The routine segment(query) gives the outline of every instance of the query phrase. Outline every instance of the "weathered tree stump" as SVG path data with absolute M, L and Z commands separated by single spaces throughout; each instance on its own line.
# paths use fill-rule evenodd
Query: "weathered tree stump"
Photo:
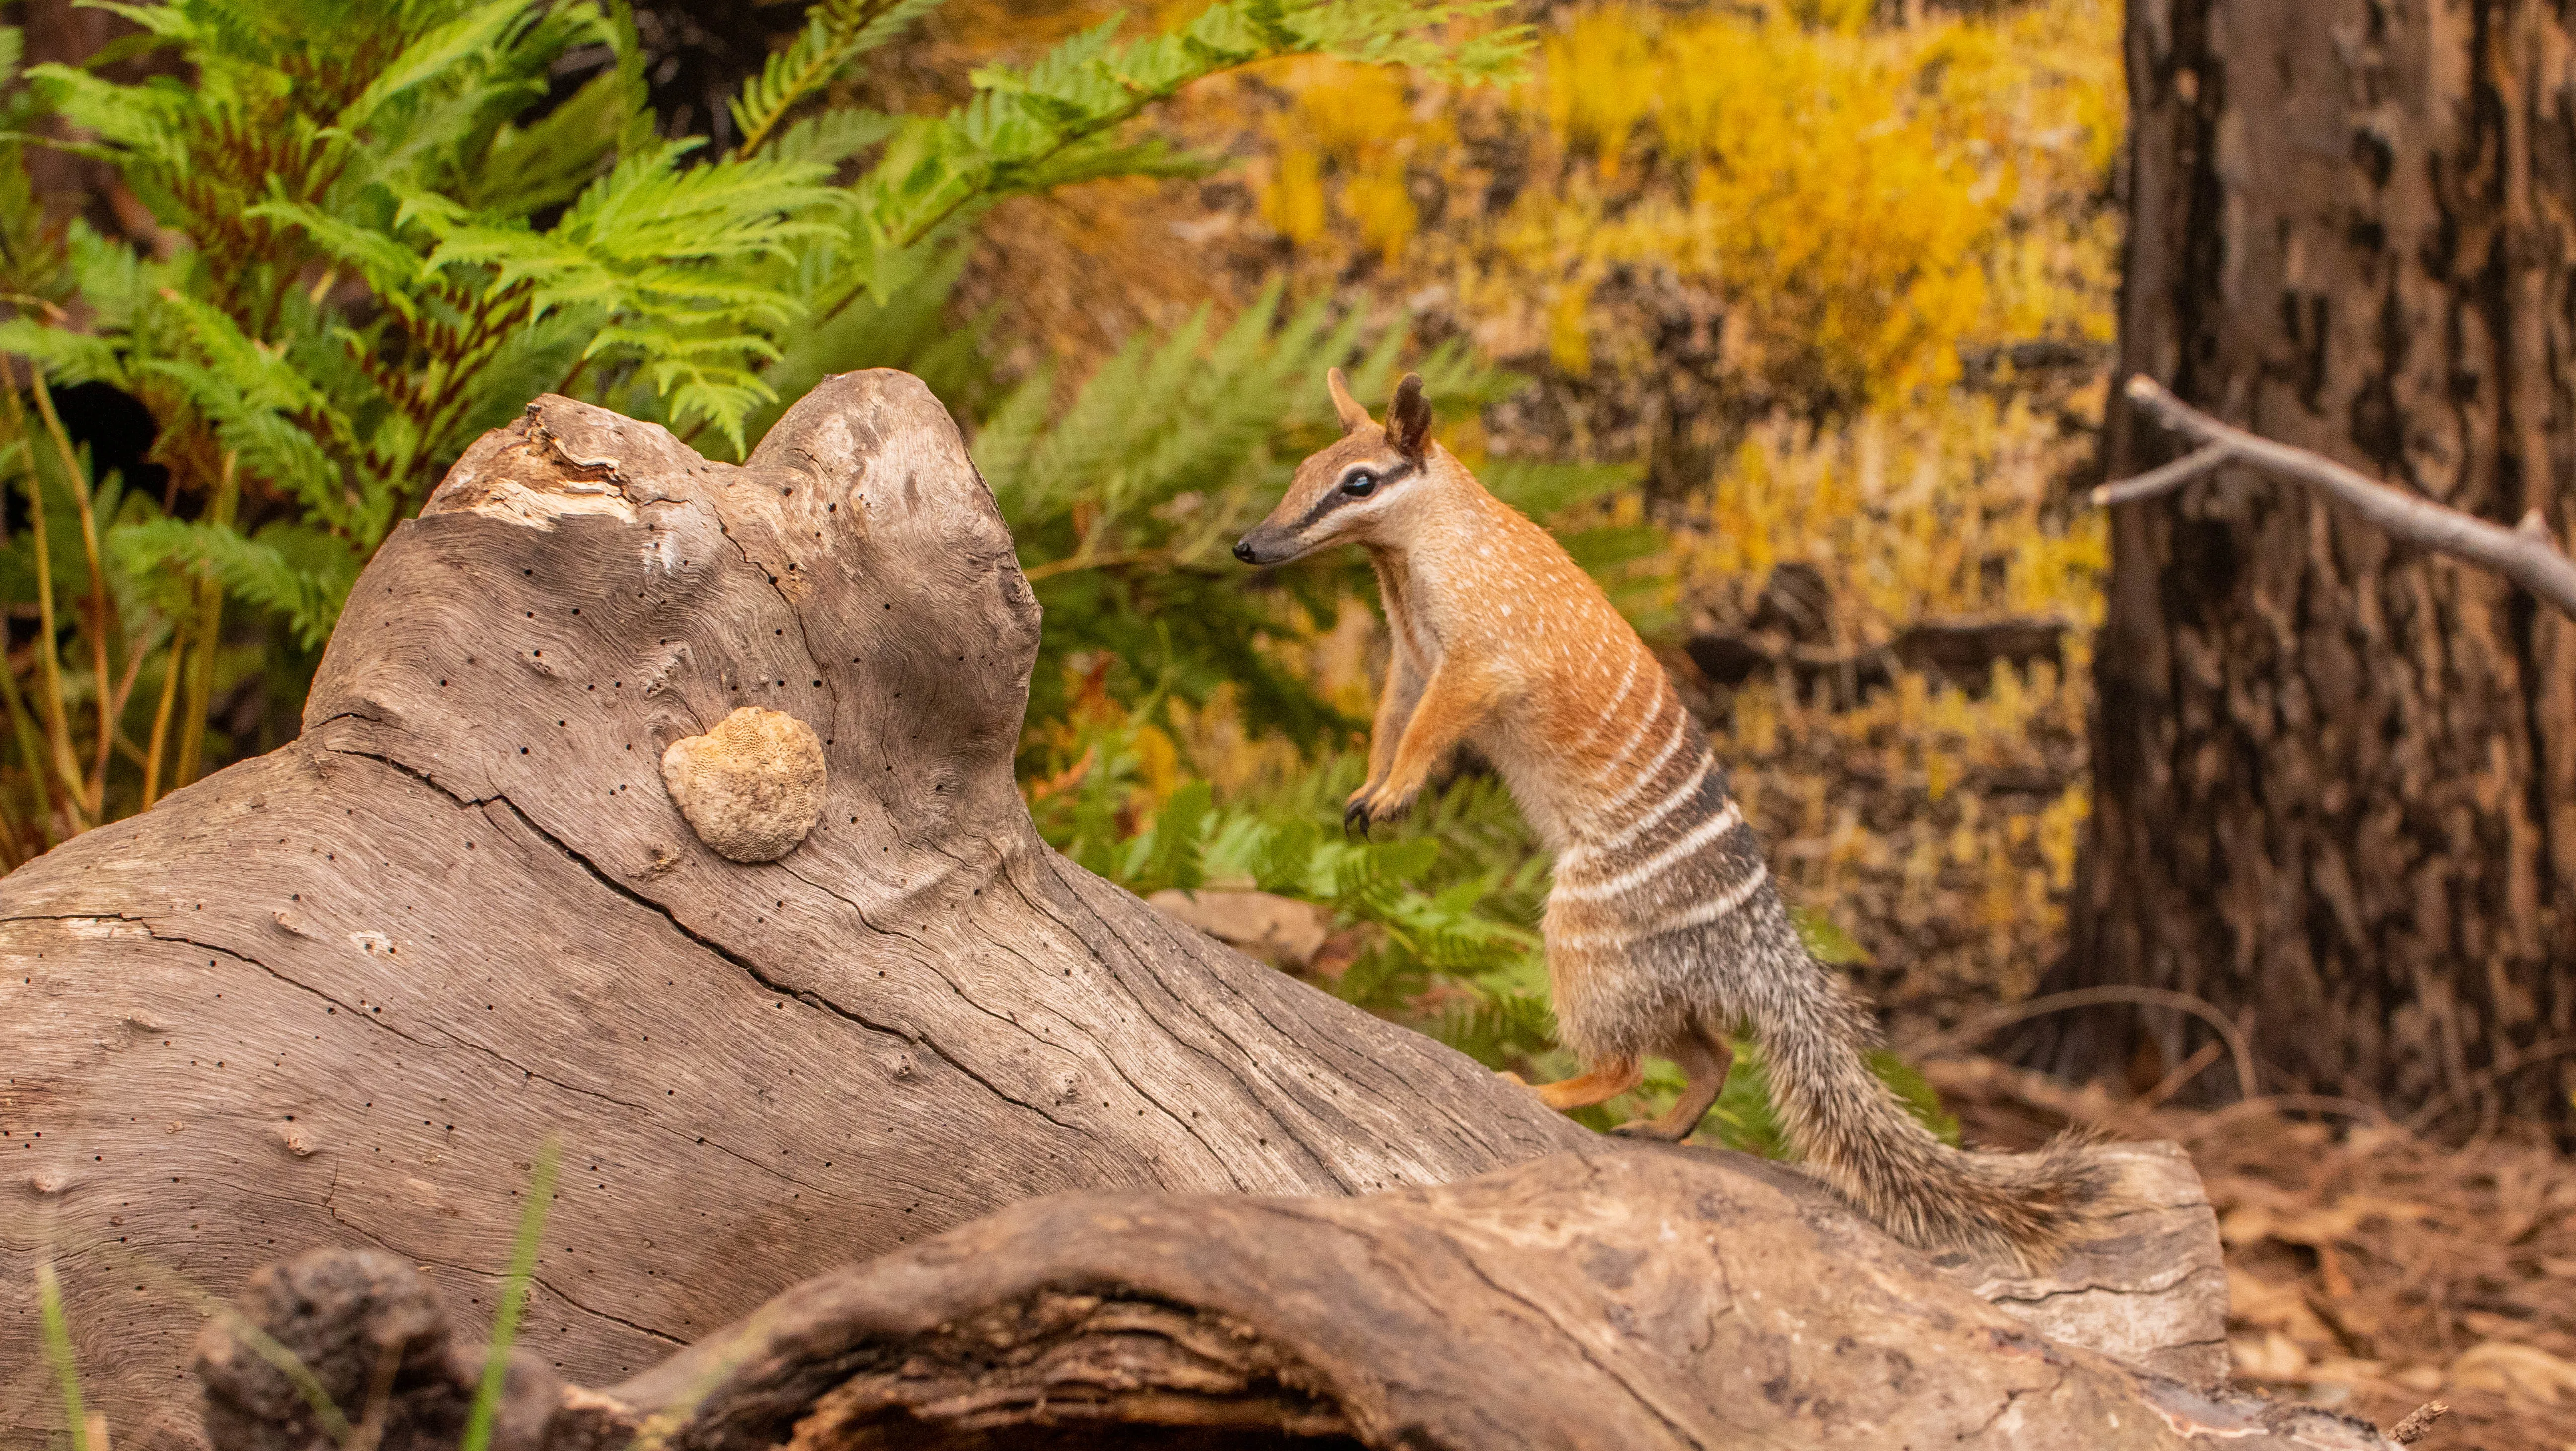
M 1010 776 L 1038 623 L 1005 528 L 940 406 L 915 379 L 878 372 L 834 378 L 796 406 L 745 466 L 707 463 L 662 430 L 551 396 L 476 445 L 363 575 L 315 683 L 300 740 L 68 844 L 0 882 L 0 1124 L 11 1262 L 55 1258 L 92 1404 L 107 1408 L 120 1448 L 200 1444 L 197 1408 L 182 1379 L 204 1298 L 309 1245 L 374 1246 L 424 1275 L 455 1325 L 487 1325 L 534 1153 L 552 1135 L 565 1166 L 522 1343 L 567 1383 L 622 1383 L 808 1276 L 913 1277 L 961 1244 L 1091 1231 L 1107 1200 L 1028 1209 L 921 1257 L 837 1270 L 1058 1190 L 1347 1196 L 1439 1185 L 1599 1144 L 1465 1058 L 1238 956 L 1064 861 L 1037 839 Z M 2203 1380 L 2216 1374 L 2215 1233 L 2187 1175 L 2145 1222 L 2115 1225 L 2077 1291 L 2146 1306 L 2095 1343 Z M 34 1348 L 32 1284 L 0 1279 L 0 1436 L 15 1444 L 59 1423 Z M 1247 1200 L 1187 1203 L 1225 1233 L 1397 1210 Z M 1728 1159 L 1692 1170 L 1752 1204 L 1729 1224 L 1794 1213 L 1769 1187 L 1785 1172 Z M 1112 1278 L 1145 1241 L 1053 1246 Z M 1953 1336 L 1908 1352 L 1961 1375 L 1979 1355 Z M 2004 1303 L 2065 1298 L 1952 1269 Z M 1833 1239 L 1915 1268 L 1921 1261 L 1845 1227 Z M 1838 1264 L 1768 1266 L 1826 1286 Z

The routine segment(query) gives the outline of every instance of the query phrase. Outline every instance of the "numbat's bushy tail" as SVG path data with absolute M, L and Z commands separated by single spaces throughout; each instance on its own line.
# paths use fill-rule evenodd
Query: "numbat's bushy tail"
M 2070 1140 L 2028 1157 L 1964 1153 L 1936 1141 L 1866 1067 L 1872 1021 L 1804 947 L 1779 900 L 1755 835 L 1664 670 L 1598 588 L 1545 531 L 1497 500 L 1429 435 L 1431 419 L 1417 377 L 1402 381 L 1382 428 L 1349 395 L 1337 369 L 1328 381 L 1346 436 L 1303 462 L 1279 507 L 1234 549 L 1246 563 L 1276 564 L 1340 542 L 1365 546 L 1378 576 L 1394 645 L 1371 743 L 1369 779 L 1347 802 L 1345 824 L 1359 829 L 1404 810 L 1452 748 L 1469 741 L 1503 774 L 1524 814 L 1558 855 L 1544 930 L 1561 1036 L 1586 1071 L 1537 1091 L 1560 1110 L 1598 1103 L 1636 1087 L 1649 1054 L 1678 1062 L 1688 1084 L 1670 1113 L 1622 1130 L 1672 1140 L 1693 1132 L 1723 1085 L 1731 1059 L 1728 1029 L 1749 1022 L 1764 1047 L 1773 1097 L 1792 1142 L 1840 1193 L 1894 1234 L 1920 1248 L 1965 1247 L 2033 1262 L 2053 1257 L 2102 1206 L 2107 1175 Z
M 1773 1106 L 1792 1145 L 1841 1194 L 1896 1237 L 1921 1249 L 1961 1248 L 2034 1266 L 2053 1261 L 2107 1206 L 2108 1174 L 2078 1135 L 2063 1136 L 2035 1155 L 1969 1152 L 1944 1144 L 1910 1113 L 1866 1063 L 1876 1038 L 1874 1019 L 1805 948 L 1782 913 L 1778 937 L 1766 945 L 1774 963 L 1754 974 L 1747 1014 L 1763 1050 Z

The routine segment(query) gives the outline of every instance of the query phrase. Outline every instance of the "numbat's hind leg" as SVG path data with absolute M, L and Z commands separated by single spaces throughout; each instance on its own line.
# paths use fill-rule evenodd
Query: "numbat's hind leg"
M 1636 1087 L 1642 1080 L 1642 1067 L 1632 1059 L 1590 1067 L 1579 1076 L 1535 1087 L 1535 1092 L 1549 1108 L 1560 1111 L 1598 1104 Z
M 1695 1025 L 1667 1050 L 1670 1056 L 1686 1073 L 1686 1085 L 1673 1107 L 1658 1118 L 1636 1120 L 1616 1127 L 1614 1133 L 1675 1143 L 1693 1132 L 1721 1092 L 1732 1064 L 1733 1049 L 1723 1036 Z

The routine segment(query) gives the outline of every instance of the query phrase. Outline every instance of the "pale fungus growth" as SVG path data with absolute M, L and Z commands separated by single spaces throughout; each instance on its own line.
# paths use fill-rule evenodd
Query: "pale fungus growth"
M 667 788 L 690 826 L 709 848 L 736 862 L 767 862 L 785 856 L 803 841 L 821 812 L 827 770 L 820 740 L 813 728 L 791 714 L 755 707 L 742 707 L 732 712 L 708 733 L 673 742 L 662 756 L 662 774 Z

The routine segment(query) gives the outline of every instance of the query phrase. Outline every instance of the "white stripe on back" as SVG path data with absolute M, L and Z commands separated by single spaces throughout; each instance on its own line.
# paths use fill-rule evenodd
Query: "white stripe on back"
M 1653 808 L 1613 836 L 1597 843 L 1582 843 L 1579 851 L 1571 850 L 1566 854 L 1587 857 L 1618 851 L 1658 825 L 1682 804 L 1696 794 L 1715 763 L 1713 755 L 1704 751 L 1697 766 L 1679 787 Z
M 1745 879 L 1718 895 L 1675 918 L 1633 928 L 1623 926 L 1596 933 L 1555 935 L 1550 940 L 1550 945 L 1580 949 L 1598 946 L 1616 946 L 1716 921 L 1742 907 L 1760 888 L 1768 877 L 1767 866 L 1757 862 Z
M 1620 874 L 1597 883 L 1558 888 L 1557 895 L 1580 901 L 1593 901 L 1620 895 L 1648 881 L 1740 824 L 1742 817 L 1737 803 L 1730 797 L 1724 809 L 1644 862 Z
M 1655 708 L 1650 710 L 1628 737 L 1595 774 L 1596 778 L 1610 773 L 1623 764 L 1660 718 L 1660 704 Z
M 1672 737 L 1648 764 L 1639 769 L 1626 786 L 1588 816 L 1591 821 L 1615 820 L 1621 811 L 1638 793 L 1652 782 L 1691 733 L 1692 723 L 1688 712 L 1675 702 L 1674 707 L 1678 720 Z M 1624 749 L 1600 774 L 1607 775 L 1626 757 Z
M 1603 728 L 1613 721 L 1634 688 L 1638 672 L 1638 661 L 1642 651 L 1631 650 L 1628 654 L 1627 669 L 1609 707 L 1587 728 L 1570 753 L 1578 755 L 1588 749 Z

